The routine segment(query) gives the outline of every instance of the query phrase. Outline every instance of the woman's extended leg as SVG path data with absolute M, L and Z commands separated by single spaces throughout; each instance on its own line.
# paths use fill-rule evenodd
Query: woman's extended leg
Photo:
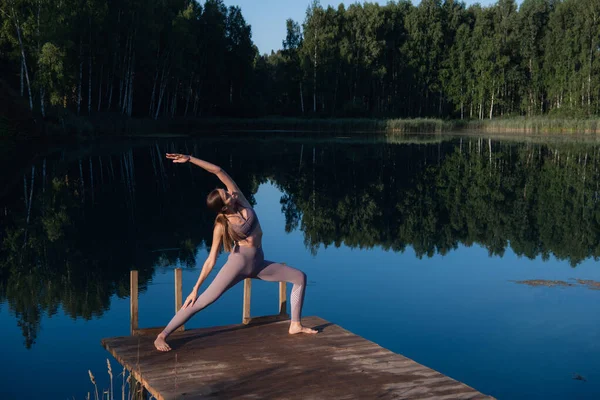
M 303 327 L 301 323 L 301 315 L 305 292 L 306 280 L 306 274 L 299 270 L 279 263 L 275 263 L 271 261 L 264 261 L 265 267 L 261 268 L 260 272 L 257 274 L 257 278 L 266 281 L 280 281 L 291 282 L 293 285 L 291 293 L 291 323 L 289 333 L 318 333 L 313 329 Z
M 180 309 L 172 319 L 167 326 L 158 336 L 154 343 L 157 349 L 163 351 L 167 351 L 171 350 L 165 340 L 172 332 L 189 320 L 192 316 L 217 300 L 223 293 L 248 276 L 244 272 L 245 263 L 242 257 L 235 257 L 227 261 L 208 288 L 197 298 L 194 304 L 184 309 Z

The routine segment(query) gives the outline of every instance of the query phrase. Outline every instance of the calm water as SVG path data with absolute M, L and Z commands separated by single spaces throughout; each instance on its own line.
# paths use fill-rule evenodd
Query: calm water
M 54 152 L 17 171 L 7 173 L 1 194 L 0 317 L 3 350 L 0 398 L 84 399 L 93 388 L 87 374 L 91 368 L 101 388 L 108 388 L 107 354 L 100 345 L 100 338 L 128 334 L 129 310 L 129 269 L 140 270 L 140 327 L 165 325 L 173 314 L 173 268 L 184 267 L 184 296 L 188 294 L 207 255 L 213 218 L 204 207 L 205 194 L 218 184 L 215 177 L 194 166 L 169 164 L 163 156 L 166 151 L 191 152 L 225 167 L 254 204 L 263 226 L 265 255 L 305 270 L 309 279 L 304 314 L 319 316 L 500 399 L 600 399 L 600 290 L 577 280 L 600 281 L 600 191 L 600 146 L 592 144 L 536 143 L 469 137 L 444 140 L 428 137 L 389 144 L 382 141 L 233 138 L 222 137 L 202 140 L 176 139 L 99 144 Z M 242 310 L 242 288 L 240 284 L 185 325 L 189 328 L 240 323 Z M 257 281 L 253 289 L 252 314 L 261 315 L 276 313 L 277 285 Z M 212 275 L 222 266 L 227 255 L 221 255 Z M 538 279 L 541 286 L 522 283 Z M 114 371 L 120 371 L 116 362 L 110 358 Z

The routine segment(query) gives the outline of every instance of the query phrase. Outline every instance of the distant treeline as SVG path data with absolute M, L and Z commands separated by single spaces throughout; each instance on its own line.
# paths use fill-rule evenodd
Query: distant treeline
M 600 114 L 600 2 L 596 0 L 524 0 L 518 8 L 515 0 L 501 0 L 487 7 L 448 0 L 422 0 L 417 7 L 407 0 L 389 2 L 384 6 L 373 3 L 325 8 L 316 0 L 309 4 L 303 23 L 287 20 L 287 32 L 280 51 L 261 56 L 251 38 L 251 30 L 239 7 L 226 7 L 222 0 L 159 0 L 110 2 L 106 0 L 0 0 L 0 75 L 34 114 L 49 118 L 65 110 L 77 115 L 89 115 L 103 111 L 119 112 L 129 117 L 163 118 L 213 116 L 298 116 L 411 118 L 420 117 L 485 119 L 500 116 L 530 116 L 551 114 L 564 117 L 588 117 Z

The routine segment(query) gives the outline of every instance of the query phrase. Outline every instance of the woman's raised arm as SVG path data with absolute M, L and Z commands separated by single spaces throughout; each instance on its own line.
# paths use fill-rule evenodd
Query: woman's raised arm
M 181 163 L 190 162 L 202 168 L 207 171 L 216 175 L 227 188 L 230 193 L 237 193 L 240 198 L 247 202 L 246 199 L 233 179 L 220 167 L 207 161 L 189 155 L 166 153 L 166 158 L 173 160 L 174 163 Z

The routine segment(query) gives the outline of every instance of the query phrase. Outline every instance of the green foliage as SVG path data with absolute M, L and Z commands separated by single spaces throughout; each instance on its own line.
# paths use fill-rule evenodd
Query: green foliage
M 38 62 L 40 69 L 39 78 L 37 84 L 45 89 L 49 95 L 50 104 L 55 106 L 60 104 L 62 100 L 62 94 L 60 89 L 63 85 L 64 74 L 63 67 L 64 52 L 51 43 L 45 43 L 42 48 Z
M 9 49 L 0 52 L 0 69 L 7 61 L 7 69 L 1 72 L 15 89 L 24 86 L 23 96 L 28 97 L 30 88 L 35 112 L 45 114 L 48 108 L 67 108 L 79 115 L 102 111 L 115 111 L 127 115 L 171 118 L 178 115 L 192 115 L 242 113 L 247 103 L 251 103 L 252 73 L 256 50 L 251 40 L 251 29 L 242 16 L 239 7 L 226 7 L 221 0 L 210 0 L 202 4 L 178 0 L 142 2 L 129 0 L 123 2 L 91 1 L 0 0 L 1 17 L 0 42 Z M 22 47 L 17 34 L 21 33 Z
M 600 113 L 600 3 L 596 0 L 524 0 L 518 8 L 516 0 L 499 0 L 490 6 L 470 5 L 453 0 L 421 0 L 417 6 L 406 0 L 381 4 L 369 2 L 325 7 L 317 0 L 310 2 L 303 21 L 285 20 L 286 33 L 281 50 L 261 55 L 252 41 L 252 29 L 237 6 L 227 7 L 222 0 L 193 1 L 167 0 L 110 2 L 101 1 L 0 0 L 0 72 L 15 91 L 32 102 L 33 114 L 56 115 L 59 107 L 79 116 L 105 111 L 156 120 L 183 117 L 226 116 L 230 117 L 285 116 L 387 118 L 493 119 L 498 117 L 555 115 L 565 117 L 590 118 Z
M 500 0 L 490 6 L 473 5 L 468 8 L 453 0 L 423 0 L 415 7 L 409 1 L 391 2 L 383 7 L 375 3 L 353 4 L 347 10 L 343 7 L 323 9 L 319 2 L 313 2 L 307 11 L 299 65 L 303 72 L 305 101 L 313 113 L 326 116 L 395 117 L 426 117 L 491 119 L 500 116 L 533 116 L 559 112 L 564 115 L 581 116 L 597 115 L 600 111 L 600 58 L 597 51 L 600 46 L 598 2 L 593 0 L 525 0 L 518 9 L 515 0 Z M 287 93 L 278 90 L 283 84 L 272 87 L 275 104 L 281 104 Z M 298 106 L 285 111 L 298 113 Z

